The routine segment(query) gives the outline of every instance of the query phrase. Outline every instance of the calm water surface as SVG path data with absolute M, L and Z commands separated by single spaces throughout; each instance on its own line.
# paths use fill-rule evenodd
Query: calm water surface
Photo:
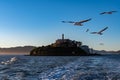
M 60 57 L 54 56 L 19 56 L 12 55 L 10 56 L 6 55 L 6 56 L 1 55 L 0 58 L 0 80 L 120 80 L 120 55 L 116 54 L 118 55 L 114 55 L 96 56 L 64 56 L 66 57 L 58 56 Z

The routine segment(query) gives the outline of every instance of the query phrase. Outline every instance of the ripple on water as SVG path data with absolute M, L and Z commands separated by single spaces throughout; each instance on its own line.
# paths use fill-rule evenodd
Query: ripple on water
M 38 57 L 16 56 L 16 60 L 12 59 L 15 56 L 7 57 L 5 56 L 6 60 L 2 55 L 2 59 L 0 55 L 0 61 L 4 61 L 4 62 L 8 61 L 8 60 L 12 62 L 12 63 L 5 65 L 7 64 L 0 64 L 0 80 L 36 80 L 44 80 L 46 79 L 51 80 L 55 79 L 56 80 L 120 80 L 120 62 L 119 64 L 120 59 L 115 57 L 119 57 L 117 56 L 111 57 L 107 56 L 101 57 L 103 56 L 95 57 L 96 56 L 92 57 L 56 57 Z

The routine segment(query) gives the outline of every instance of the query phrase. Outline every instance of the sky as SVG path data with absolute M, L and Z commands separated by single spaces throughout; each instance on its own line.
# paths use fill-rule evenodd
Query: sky
M 0 47 L 7 47 L 24 46 L 28 45 L 37 46 L 47 45 L 55 42 L 55 40 L 60 39 L 62 34 L 64 34 L 66 39 L 68 39 L 68 38 L 72 40 L 80 41 L 84 44 L 82 45 L 87 45 L 91 48 L 99 50 L 120 50 L 120 22 L 119 24 L 120 18 L 120 0 L 0 0 Z M 72 24 L 68 23 L 63 23 L 60 21 L 79 21 L 88 19 L 92 17 L 92 20 L 83 24 L 83 26 L 76 26 Z M 97 31 L 98 31 L 106 27 L 108 27 L 108 29 L 102 33 L 104 35 L 90 34 L 90 32 Z M 111 11 L 113 10 L 118 11 L 118 12 L 111 14 L 98 15 L 102 12 L 107 11 Z M 91 30 L 89 32 L 85 32 L 86 30 L 87 29 Z M 102 43 L 104 45 L 99 45 Z

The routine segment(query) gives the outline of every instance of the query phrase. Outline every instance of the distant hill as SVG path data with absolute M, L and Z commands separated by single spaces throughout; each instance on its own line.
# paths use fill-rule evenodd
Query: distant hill
M 120 50 L 116 51 L 112 51 L 100 50 L 94 50 L 97 52 L 102 53 L 106 53 L 111 54 L 112 53 L 119 54 L 120 52 Z
M 31 50 L 35 48 L 34 46 L 20 46 L 18 47 L 5 48 L 0 48 L 0 54 L 21 54 L 19 53 L 24 54 L 28 54 Z
M 120 49 L 119 51 L 116 52 L 120 53 Z

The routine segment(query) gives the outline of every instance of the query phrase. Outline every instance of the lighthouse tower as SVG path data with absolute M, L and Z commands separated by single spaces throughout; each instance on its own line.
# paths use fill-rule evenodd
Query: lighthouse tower
M 64 34 L 62 34 L 62 40 L 64 40 Z

